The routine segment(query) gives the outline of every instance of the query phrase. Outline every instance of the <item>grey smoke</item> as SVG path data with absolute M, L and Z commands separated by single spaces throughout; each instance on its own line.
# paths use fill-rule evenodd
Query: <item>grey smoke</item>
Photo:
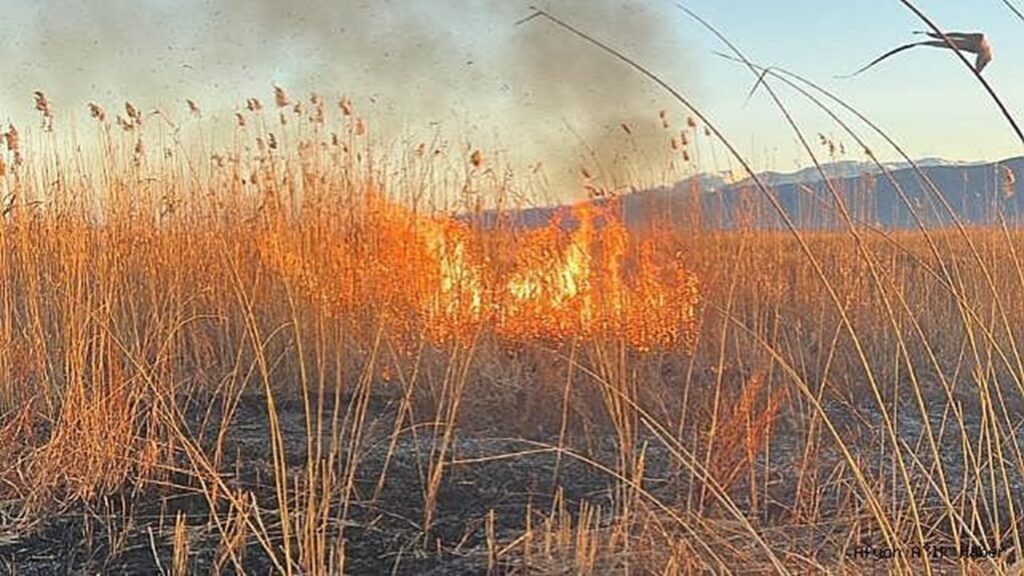
M 31 113 L 31 90 L 44 89 L 59 112 L 72 108 L 81 119 L 88 100 L 118 109 L 126 98 L 150 106 L 182 107 L 186 96 L 225 113 L 253 95 L 269 100 L 270 84 L 279 83 L 297 96 L 313 91 L 332 96 L 348 93 L 358 103 L 390 117 L 391 127 L 422 131 L 438 120 L 477 139 L 497 135 L 522 161 L 543 160 L 548 170 L 568 183 L 583 163 L 596 170 L 586 150 L 588 145 L 612 169 L 614 156 L 626 154 L 638 159 L 637 149 L 662 153 L 670 137 L 661 131 L 658 111 L 672 105 L 661 92 L 606 54 L 538 18 L 518 28 L 512 23 L 528 13 L 529 0 L 510 2 L 339 1 L 205 0 L 124 2 L 117 0 L 52 0 L 34 5 L 25 2 L 9 10 L 6 34 L 14 48 L 0 63 L 0 116 L 22 118 Z M 680 30 L 686 22 L 669 5 L 607 0 L 548 1 L 544 7 L 619 48 L 692 91 L 696 83 Z M 631 140 L 618 127 L 625 121 L 635 130 Z M 673 109 L 675 127 L 682 123 L 681 111 Z M 576 130 L 586 147 L 565 127 Z

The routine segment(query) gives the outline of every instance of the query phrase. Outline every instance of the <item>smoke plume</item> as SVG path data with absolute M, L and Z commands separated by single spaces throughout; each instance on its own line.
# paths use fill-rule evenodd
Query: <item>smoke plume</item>
M 658 89 L 616 60 L 541 18 L 516 27 L 515 22 L 529 13 L 529 0 L 506 2 L 347 1 L 205 0 L 122 2 L 118 0 L 53 0 L 43 3 L 20 3 L 6 14 L 13 49 L 0 63 L 0 115 L 21 119 L 31 114 L 31 90 L 44 90 L 59 113 L 70 110 L 83 118 L 87 101 L 119 109 L 126 99 L 151 107 L 183 108 L 185 97 L 198 101 L 204 109 L 228 116 L 250 96 L 266 97 L 275 82 L 298 96 L 314 91 L 329 96 L 347 94 L 394 131 L 427 131 L 439 124 L 475 144 L 502 143 L 508 155 L 525 164 L 542 161 L 555 182 L 571 188 L 578 183 L 581 168 L 619 178 L 626 166 L 642 170 L 654 155 L 661 161 L 671 136 L 663 130 L 657 112 L 668 107 L 675 129 L 682 125 L 682 114 Z M 684 89 L 693 90 L 694 77 L 680 32 L 686 22 L 668 5 L 606 0 L 551 0 L 542 7 L 633 56 Z M 579 192 L 578 188 L 559 194 L 563 199 Z

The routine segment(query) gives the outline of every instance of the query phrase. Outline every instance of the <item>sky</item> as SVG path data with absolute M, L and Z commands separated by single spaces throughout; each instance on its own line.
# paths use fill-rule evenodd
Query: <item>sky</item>
M 644 64 L 695 103 L 759 170 L 790 171 L 810 163 L 783 119 L 763 92 L 745 100 L 754 79 L 749 70 L 714 55 L 725 46 L 670 1 L 572 0 L 445 1 L 265 0 L 44 0 L 30 3 L 4 0 L 2 30 L 8 50 L 0 64 L 0 118 L 22 125 L 39 125 L 30 93 L 42 89 L 54 105 L 58 125 L 84 126 L 90 101 L 118 111 L 127 99 L 144 109 L 158 107 L 185 118 L 184 98 L 197 100 L 210 122 L 228 122 L 249 96 L 272 102 L 272 85 L 279 85 L 298 97 L 314 91 L 331 100 L 347 94 L 383 139 L 398 143 L 444 134 L 456 148 L 479 146 L 517 167 L 544 162 L 562 199 L 580 194 L 579 167 L 605 167 L 608 179 L 663 177 L 665 164 L 679 161 L 668 147 L 669 135 L 682 126 L 687 112 L 660 88 L 596 48 L 541 19 L 515 26 L 535 3 Z M 852 79 L 838 79 L 899 44 L 919 39 L 911 33 L 924 25 L 898 0 L 859 2 L 792 0 L 689 0 L 684 4 L 720 29 L 754 61 L 790 69 L 838 93 L 891 133 L 913 156 L 968 160 L 995 160 L 1024 153 L 1024 149 L 981 86 L 951 52 L 929 48 L 909 50 Z M 1024 25 L 1001 0 L 917 0 L 916 4 L 944 29 L 986 32 L 996 55 L 984 74 L 1010 110 L 1024 116 Z M 835 125 L 796 93 L 779 90 L 803 129 L 847 144 L 845 160 L 866 159 Z M 736 168 L 720 145 L 709 141 L 693 144 L 697 164 L 684 169 L 715 171 Z M 871 146 L 884 160 L 897 158 L 874 139 Z M 658 112 L 665 109 L 671 130 L 663 129 Z M 1024 0 L 1010 0 L 1024 10 Z

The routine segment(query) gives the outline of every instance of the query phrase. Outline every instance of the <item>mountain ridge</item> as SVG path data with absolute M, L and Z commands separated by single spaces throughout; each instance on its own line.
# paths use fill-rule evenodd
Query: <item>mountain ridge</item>
M 834 190 L 856 223 L 899 229 L 919 226 L 947 226 L 957 220 L 965 224 L 978 225 L 995 223 L 1002 219 L 1015 222 L 1024 215 L 1023 182 L 1018 176 L 1024 174 L 1024 155 L 991 162 L 955 162 L 933 157 L 916 161 L 917 169 L 904 163 L 887 163 L 888 177 L 875 164 L 847 161 L 822 165 L 832 190 L 814 167 L 783 174 L 767 171 L 758 175 L 789 219 L 798 228 L 828 229 L 844 225 L 833 196 Z M 732 183 L 719 176 L 698 174 L 671 185 L 640 190 L 615 197 L 627 226 L 642 226 L 656 220 L 686 225 L 727 229 L 745 225 L 763 228 L 781 228 L 786 222 L 750 178 Z M 500 213 L 493 210 L 463 217 L 469 221 L 485 226 L 494 226 L 501 220 L 529 228 L 546 225 L 559 213 L 564 226 L 574 226 L 576 221 L 566 205 L 524 208 Z M 598 197 L 584 202 L 606 204 L 610 199 Z M 919 177 L 918 170 L 934 184 L 935 190 Z

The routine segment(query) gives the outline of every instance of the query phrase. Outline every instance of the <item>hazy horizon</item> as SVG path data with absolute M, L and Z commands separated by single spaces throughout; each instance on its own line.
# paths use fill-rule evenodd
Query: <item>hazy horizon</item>
M 110 0 L 58 1 L 8 8 L 9 37 L 17 55 L 1 64 L 0 115 L 28 130 L 39 126 L 30 93 L 42 89 L 55 107 L 58 127 L 89 125 L 87 102 L 96 102 L 116 114 L 127 100 L 148 111 L 159 106 L 179 122 L 188 118 L 185 98 L 196 100 L 210 122 L 228 124 L 249 96 L 271 102 L 273 84 L 281 85 L 298 99 L 316 91 L 332 103 L 345 94 L 369 120 L 374 134 L 387 141 L 446 138 L 457 155 L 465 147 L 480 147 L 522 170 L 543 161 L 559 201 L 581 197 L 579 169 L 601 163 L 614 180 L 672 180 L 692 170 L 714 172 L 736 168 L 721 146 L 700 138 L 691 151 L 700 167 L 685 163 L 668 145 L 671 134 L 682 126 L 688 113 L 650 82 L 596 48 L 539 19 L 518 27 L 513 23 L 529 12 L 530 1 L 503 3 L 391 2 L 389 11 L 369 2 L 300 2 L 287 6 L 267 1 L 144 1 L 128 8 Z M 983 90 L 951 53 L 927 48 L 909 51 L 852 80 L 834 79 L 913 37 L 910 32 L 923 26 L 897 2 L 870 6 L 821 6 L 804 1 L 768 6 L 755 2 L 716 3 L 702 0 L 686 3 L 739 44 L 754 61 L 787 67 L 839 93 L 889 131 L 915 157 L 938 157 L 960 161 L 994 161 L 1024 153 Z M 811 163 L 778 113 L 763 94 L 744 102 L 752 80 L 750 72 L 713 54 L 724 47 L 672 2 L 572 2 L 545 2 L 544 7 L 642 62 L 695 102 L 750 160 L 756 170 L 793 171 Z M 953 30 L 981 30 L 990 35 L 996 58 L 984 74 L 1012 110 L 1022 107 L 1024 71 L 1012 64 L 1024 46 L 1009 12 L 997 2 L 978 13 L 956 2 L 935 2 L 928 11 L 939 24 Z M 865 155 L 826 118 L 791 92 L 780 90 L 809 137 L 821 132 L 846 146 L 841 160 L 866 160 Z M 900 159 L 874 141 L 873 149 L 884 161 Z M 671 129 L 662 129 L 659 111 L 665 109 Z

